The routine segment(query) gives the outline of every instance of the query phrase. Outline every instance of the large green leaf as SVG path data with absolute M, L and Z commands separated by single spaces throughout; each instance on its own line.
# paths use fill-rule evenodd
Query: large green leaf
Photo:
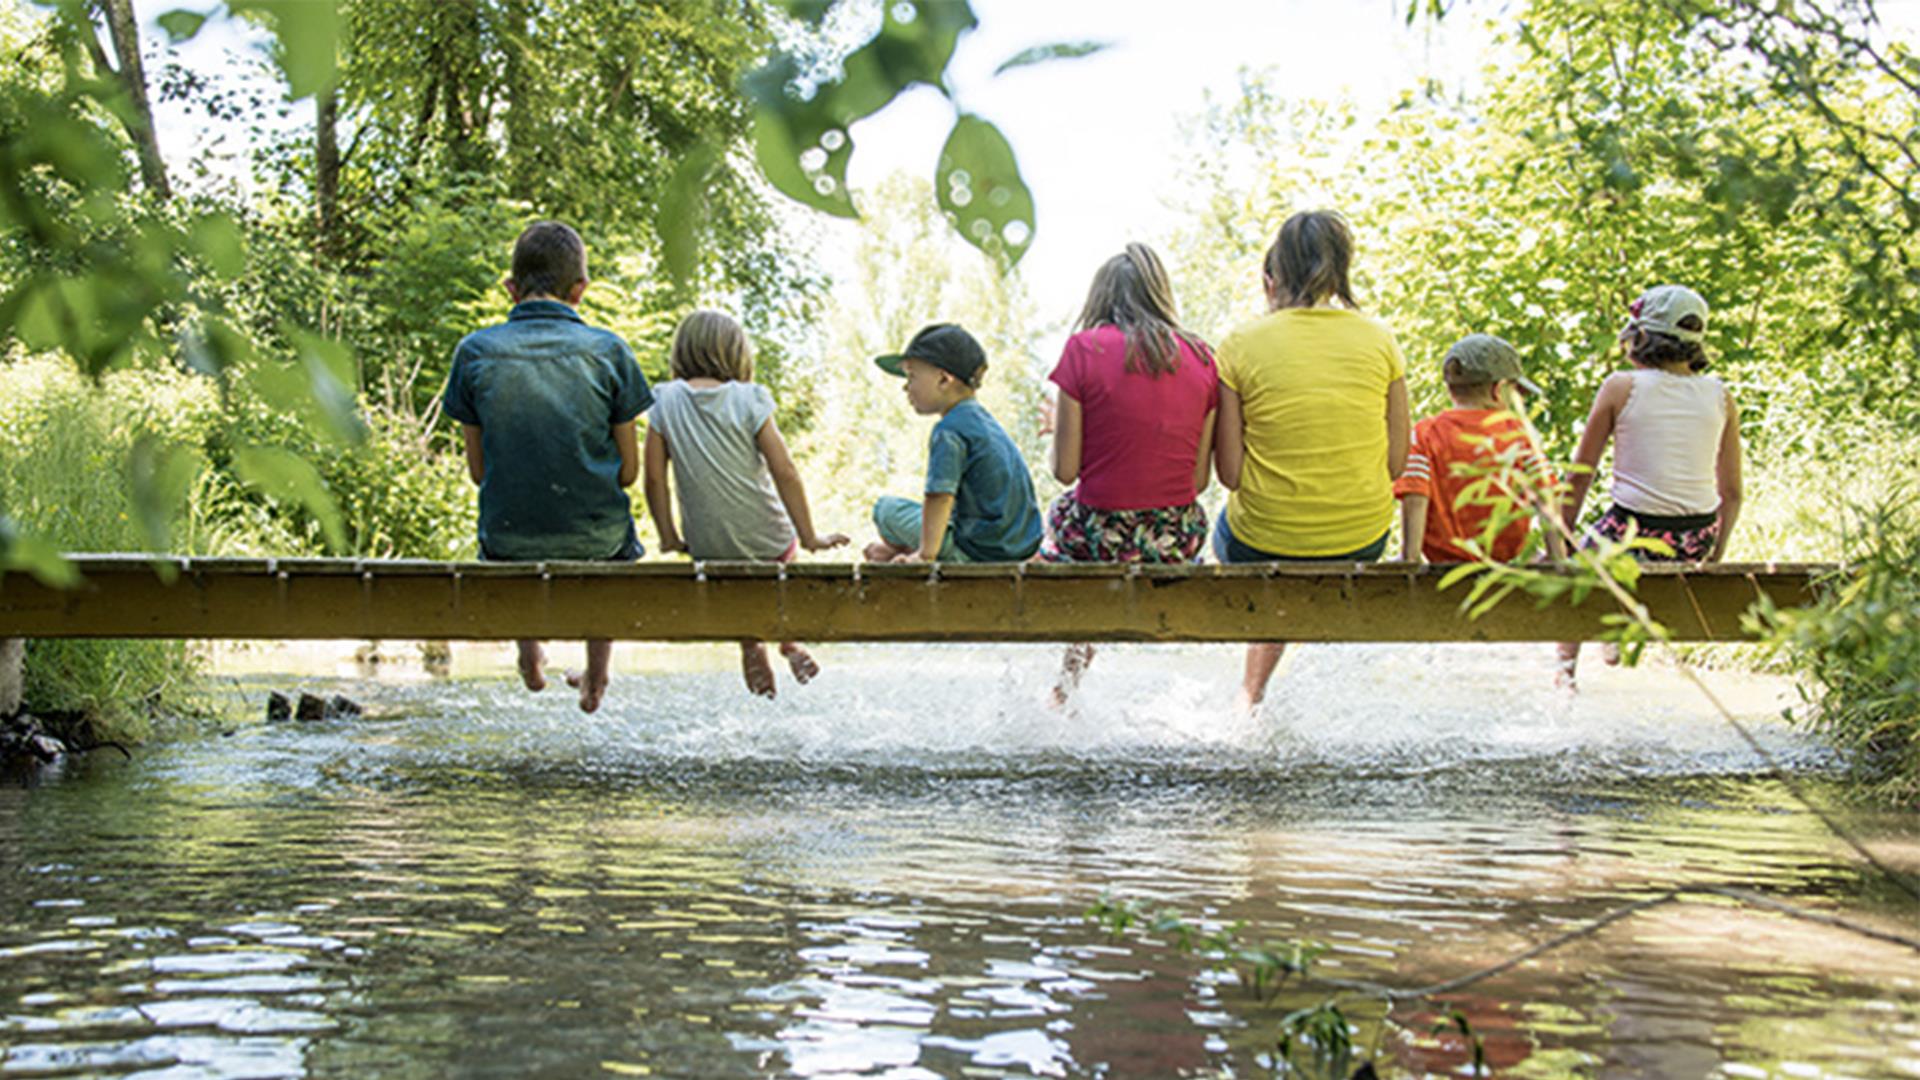
M 316 468 L 298 455 L 281 448 L 251 446 L 238 449 L 233 458 L 233 471 L 244 482 L 274 500 L 300 506 L 320 522 L 328 546 L 335 551 L 346 551 L 347 541 L 342 515 L 330 491 Z
M 36 536 L 19 534 L 9 519 L 0 515 L 0 574 L 19 571 L 27 572 L 43 584 L 55 588 L 71 588 L 79 583 L 80 577 L 77 570 L 54 545 Z
M 959 115 L 940 157 L 935 183 L 937 200 L 963 238 L 1008 268 L 1017 263 L 1033 241 L 1035 223 L 1033 196 L 1021 178 L 1012 147 L 995 125 L 973 114 Z
M 849 218 L 857 214 L 845 182 L 852 147 L 849 126 L 885 106 L 904 90 L 919 83 L 944 88 L 945 70 L 960 35 L 977 22 L 966 0 L 904 0 L 884 6 L 883 24 L 875 36 L 846 58 L 839 76 L 804 91 L 804 65 L 792 55 L 780 54 L 745 77 L 744 88 L 756 107 L 753 129 L 757 161 L 769 181 L 786 196 L 826 212 Z
M 323 91 L 335 82 L 339 29 L 339 14 L 335 0 L 229 0 L 229 9 L 236 15 L 262 14 L 279 43 L 278 58 L 287 77 L 290 95 L 297 100 Z
M 317 421 L 320 432 L 339 444 L 354 445 L 364 441 L 367 429 L 357 404 L 357 370 L 351 350 L 339 340 L 310 332 L 288 323 L 283 329 L 295 344 L 305 378 L 304 390 L 310 407 L 309 417 Z
M 156 17 L 155 21 L 167 35 L 172 44 L 178 45 L 194 37 L 207 21 L 208 14 L 184 9 L 175 9 L 163 13 Z
M 146 536 L 149 551 L 163 553 L 172 551 L 173 523 L 188 498 L 192 486 L 205 466 L 205 459 L 195 447 L 167 441 L 152 435 L 143 435 L 130 447 L 127 463 L 130 490 L 136 521 Z M 162 576 L 170 580 L 178 571 L 172 562 L 161 560 L 155 563 Z

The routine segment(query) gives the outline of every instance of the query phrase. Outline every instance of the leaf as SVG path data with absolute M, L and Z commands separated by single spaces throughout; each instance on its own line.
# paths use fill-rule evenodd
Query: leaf
M 234 472 L 241 480 L 275 501 L 294 504 L 304 509 L 320 522 L 328 546 L 336 551 L 345 551 L 348 545 L 342 515 L 335 501 L 316 468 L 310 463 L 287 450 L 271 447 L 248 446 L 237 449 L 233 459 Z
M 194 37 L 200 30 L 208 18 L 208 14 L 184 9 L 175 9 L 161 14 L 154 21 L 167 34 L 171 43 L 177 45 Z
M 229 10 L 238 15 L 257 13 L 267 16 L 264 21 L 277 38 L 280 46 L 276 56 L 287 77 L 290 96 L 297 100 L 324 90 L 335 83 L 339 30 L 339 15 L 335 0 L 229 0 Z
M 746 76 L 742 86 L 755 107 L 753 131 L 756 159 L 768 181 L 789 198 L 837 216 L 857 216 L 845 179 L 852 148 L 850 125 L 888 105 L 900 92 L 918 83 L 944 88 L 945 71 L 960 34 L 978 24 L 966 0 L 907 0 L 884 6 L 884 21 L 875 36 L 845 59 L 840 76 L 812 88 L 810 95 L 797 92 L 804 84 L 802 63 L 792 55 L 780 54 Z
M 305 390 L 309 404 L 308 415 L 319 422 L 322 434 L 341 445 L 356 445 L 365 440 L 367 428 L 358 408 L 356 395 L 357 373 L 351 350 L 339 340 L 306 331 L 290 324 L 283 328 L 297 348 L 306 377 Z
M 129 450 L 127 464 L 132 503 L 137 523 L 146 535 L 149 550 L 156 553 L 166 553 L 172 549 L 172 525 L 179 510 L 186 504 L 191 487 L 206 463 L 196 448 L 166 441 L 148 433 L 137 439 Z M 177 569 L 171 561 L 156 562 L 164 579 L 172 580 L 169 573 L 177 574 Z
M 0 516 L 0 574 L 19 571 L 28 573 L 45 586 L 62 589 L 72 588 L 81 582 L 76 568 L 66 559 L 55 545 L 35 535 L 17 533 L 8 519 Z
M 202 216 L 193 222 L 191 234 L 193 247 L 214 273 L 223 279 L 232 280 L 244 273 L 246 266 L 246 255 L 243 238 L 238 227 L 229 215 L 216 213 Z
M 680 160 L 669 180 L 658 209 L 656 231 L 660 238 L 663 262 L 674 285 L 691 290 L 698 267 L 700 240 L 708 216 L 707 185 L 719 161 L 719 152 L 712 142 L 704 140 Z
M 1000 64 L 994 71 L 995 77 L 1004 74 L 1010 70 L 1056 60 L 1075 59 L 1091 55 L 1109 48 L 1111 42 L 1090 41 L 1066 42 L 1032 47 L 1021 51 Z
M 1035 222 L 1033 198 L 1019 172 L 1013 149 L 996 126 L 974 114 L 960 114 L 940 156 L 935 182 L 937 200 L 963 238 L 1008 268 L 1016 264 L 1033 241 Z
M 784 0 L 784 6 L 790 16 L 807 24 L 818 29 L 836 0 Z

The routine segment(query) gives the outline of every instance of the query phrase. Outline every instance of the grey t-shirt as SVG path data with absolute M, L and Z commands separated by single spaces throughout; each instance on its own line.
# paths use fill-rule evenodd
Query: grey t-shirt
M 757 444 L 757 433 L 774 415 L 774 402 L 765 387 L 749 382 L 728 382 L 712 387 L 694 387 L 677 380 L 657 386 L 648 424 L 666 439 L 681 511 L 681 533 L 690 554 L 697 559 L 775 560 L 785 553 L 795 540 L 795 533 Z

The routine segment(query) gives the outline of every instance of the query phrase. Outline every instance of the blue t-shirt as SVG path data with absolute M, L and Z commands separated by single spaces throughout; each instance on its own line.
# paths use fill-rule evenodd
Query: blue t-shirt
M 955 495 L 951 524 L 955 545 L 971 559 L 980 562 L 1022 561 L 1032 556 L 1040 546 L 1042 527 L 1030 474 L 1017 446 L 986 409 L 971 397 L 953 406 L 934 427 L 930 438 L 925 493 Z
M 483 558 L 508 560 L 633 558 L 639 553 L 629 498 L 618 480 L 620 456 L 611 428 L 635 419 L 652 404 L 652 393 L 628 346 L 614 333 L 587 325 L 570 305 L 551 300 L 530 300 L 514 305 L 507 322 L 468 334 L 456 348 L 442 409 L 450 418 L 480 428 L 485 466 L 479 492 L 479 539 Z

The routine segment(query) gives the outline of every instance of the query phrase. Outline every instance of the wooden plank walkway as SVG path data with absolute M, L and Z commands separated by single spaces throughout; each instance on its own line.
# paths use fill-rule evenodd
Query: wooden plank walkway
M 1465 585 L 1440 593 L 1435 585 L 1448 568 L 1402 564 L 1303 564 L 1163 566 L 1003 564 L 892 565 L 803 563 L 787 567 L 747 563 L 528 564 L 321 560 L 165 559 L 176 573 L 169 584 L 145 555 L 74 556 L 85 582 L 73 591 L 50 590 L 22 573 L 0 577 L 0 639 L 71 637 L 498 640 L 516 638 L 719 641 L 753 637 L 810 641 L 1253 641 L 1373 642 L 1586 640 L 1599 636 L 1613 603 L 1598 593 L 1576 608 L 1563 602 L 1544 608 L 1518 594 L 1479 620 L 1469 621 L 1458 611 Z M 1784 607 L 1804 603 L 1828 564 L 1648 566 L 1638 595 L 1679 640 L 1742 640 L 1741 615 L 1762 592 Z

